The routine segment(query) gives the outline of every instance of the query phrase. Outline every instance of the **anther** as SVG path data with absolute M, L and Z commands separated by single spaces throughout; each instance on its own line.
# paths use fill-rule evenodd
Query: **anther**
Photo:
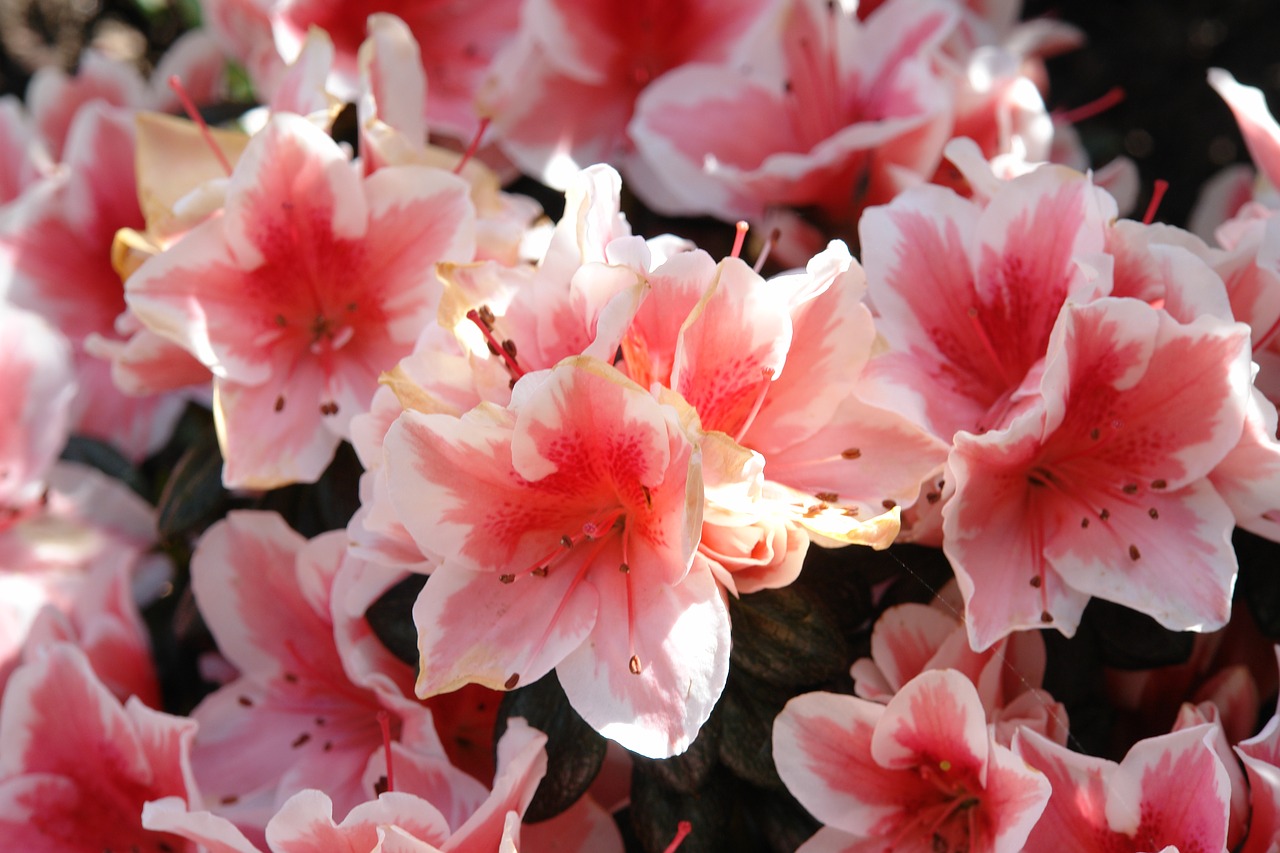
M 1040 588 L 1042 585 L 1042 581 L 1041 577 L 1037 575 L 1032 577 L 1029 582 L 1031 587 L 1036 588 Z
M 832 492 L 818 492 L 815 496 L 818 500 L 827 503 L 836 503 L 839 499 L 838 493 Z
M 897 505 L 896 501 L 889 499 L 882 500 L 883 509 L 890 510 L 896 507 Z
M 504 688 L 508 690 L 514 689 L 519 682 L 519 674 L 512 674 L 504 683 Z
M 1134 483 L 1125 484 L 1122 488 L 1122 491 L 1126 494 L 1132 495 L 1137 493 L 1139 488 L 1138 484 Z
M 1139 550 L 1136 545 L 1130 544 L 1128 550 L 1129 557 L 1133 561 L 1137 561 L 1141 557 Z
M 571 537 L 567 535 L 562 535 L 560 542 L 561 546 L 567 549 L 571 549 L 574 543 Z
M 622 574 L 629 574 L 631 570 L 627 562 L 621 562 L 619 568 L 619 569 Z
M 545 566 L 540 566 L 532 570 L 531 573 L 534 577 L 544 578 L 549 574 L 549 567 L 544 565 Z
M 857 448 L 847 448 L 840 453 L 841 457 L 848 460 L 854 460 L 860 458 L 862 452 Z
M 504 584 L 510 584 L 514 582 L 515 578 L 514 574 L 500 574 L 498 579 Z
M 632 655 L 629 661 L 629 670 L 633 675 L 637 675 L 641 674 L 641 664 L 639 659 L 636 655 Z
M 1046 610 L 1042 611 L 1040 619 L 1042 623 L 1051 623 L 1053 619 L 1052 615 Z
M 1099 519 L 1105 522 L 1110 518 L 1110 513 L 1108 509 L 1104 508 L 1098 514 Z
M 1148 514 L 1151 519 L 1158 519 L 1159 515 L 1158 511 L 1154 506 L 1148 510 Z
M 1151 483 L 1151 488 L 1157 490 L 1162 490 L 1167 488 L 1167 481 L 1164 479 L 1156 479 Z
M 291 746 L 293 748 L 298 748 L 306 744 L 311 738 L 311 734 L 304 732 L 292 741 Z
M 285 403 L 285 399 L 283 395 L 279 395 L 276 399 L 274 405 L 274 411 L 279 412 L 283 410 Z

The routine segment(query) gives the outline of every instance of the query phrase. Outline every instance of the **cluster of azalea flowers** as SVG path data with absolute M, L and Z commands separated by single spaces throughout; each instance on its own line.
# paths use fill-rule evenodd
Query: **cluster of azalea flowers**
M 870 655 L 851 663 L 856 696 L 814 691 L 794 697 L 773 723 L 773 759 L 784 786 L 823 826 L 803 851 L 1272 851 L 1280 837 L 1280 717 L 1255 734 L 1260 688 L 1244 666 L 1225 669 L 1182 706 L 1173 732 L 1139 741 L 1119 764 L 1072 750 L 1066 710 L 1042 688 L 1045 628 L 1073 635 L 1091 598 L 1123 604 L 1176 631 L 1214 632 L 1229 624 L 1237 569 L 1233 528 L 1280 541 L 1280 199 L 1280 131 L 1258 93 L 1216 70 L 1210 80 L 1234 111 L 1261 174 L 1227 173 L 1203 196 L 1203 234 L 1121 217 L 1137 196 L 1130 163 L 1089 172 L 1068 120 L 1044 108 L 1042 58 L 1079 40 L 1065 24 L 1017 21 L 1016 6 L 939 0 L 624 3 L 602 0 L 403 4 L 403 20 L 354 3 L 205 0 L 206 31 L 184 36 L 146 83 L 133 69 L 89 53 L 75 75 L 40 71 L 23 102 L 0 101 L 0 381 L 9 406 L 0 434 L 0 832 L 9 850 L 245 853 L 622 850 L 610 811 L 626 799 L 625 753 L 573 807 L 547 822 L 521 823 L 547 764 L 543 732 L 512 718 L 490 752 L 495 697 L 555 673 L 574 711 L 603 737 L 642 757 L 665 759 L 688 750 L 722 696 L 730 666 L 729 598 L 790 585 L 811 546 L 883 548 L 904 541 L 941 547 L 956 576 L 934 603 L 891 606 L 870 627 Z M 195 540 L 188 579 L 216 646 L 201 673 L 218 686 L 187 717 L 166 714 L 141 611 L 173 582 L 173 566 L 154 550 L 154 510 L 119 481 L 59 457 L 71 433 L 99 438 L 135 461 L 158 451 L 190 402 L 213 409 L 226 487 L 247 494 L 318 480 L 344 440 L 361 460 L 360 507 L 348 527 L 307 540 L 271 511 L 233 511 Z M 721 259 L 674 235 L 634 235 L 620 209 L 626 187 L 657 212 L 748 221 Z M 411 574 L 429 576 L 414 608 L 419 666 L 392 655 L 364 618 L 369 606 Z M 220 99 L 228 56 L 247 70 L 264 105 L 226 129 L 177 116 Z M 536 202 L 500 188 L 519 171 L 566 192 L 563 217 L 549 223 Z M 334 141 L 334 123 L 354 105 L 355 145 Z M 674 848 L 699 826 L 668 827 Z

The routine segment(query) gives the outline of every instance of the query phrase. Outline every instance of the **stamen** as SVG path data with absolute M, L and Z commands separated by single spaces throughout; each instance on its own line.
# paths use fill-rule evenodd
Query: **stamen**
M 775 372 L 773 368 L 761 368 L 762 380 L 753 405 L 746 419 L 734 437 L 735 442 L 741 442 L 745 434 L 753 423 L 761 408 Z
M 381 730 L 386 767 L 386 790 L 390 792 L 395 791 L 393 770 L 391 741 L 390 714 L 385 710 L 380 710 L 377 714 L 377 719 Z
M 460 174 L 465 166 L 474 156 L 480 147 L 481 141 L 491 121 L 491 117 L 484 117 L 481 120 L 476 133 L 459 161 L 453 170 L 453 174 Z
M 514 689 L 519 682 L 519 674 L 512 674 L 504 683 L 505 689 L 510 690 Z
M 979 313 L 977 307 L 970 307 L 966 312 L 968 319 L 985 351 L 995 366 L 1002 380 L 1009 385 L 1013 384 L 1008 375 L 1005 368 L 991 339 L 988 335 L 979 318 Z
M 509 371 L 516 378 L 524 377 L 525 373 L 511 353 L 497 340 L 492 331 L 492 313 L 487 318 L 476 309 L 472 309 L 466 313 L 467 319 L 473 322 L 480 330 L 490 348 L 491 352 L 503 358 Z
M 1169 186 L 1168 182 L 1162 179 L 1157 179 L 1154 183 L 1153 193 L 1145 213 L 1142 221 L 1144 225 L 1150 225 L 1153 221 L 1160 204 Z
M 753 268 L 753 271 L 759 274 L 763 268 L 771 252 L 774 245 L 780 240 L 782 229 L 775 227 L 770 233 L 764 244 Z
M 746 221 L 741 220 L 736 223 L 735 227 L 736 231 L 735 238 L 731 252 L 730 257 L 735 258 L 739 257 L 744 244 L 745 239 L 749 226 Z
M 692 831 L 692 825 L 690 821 L 682 820 L 677 823 L 677 831 L 671 843 L 664 849 L 663 853 L 675 853 L 681 845 L 683 841 Z
M 1126 97 L 1126 93 L 1122 86 L 1114 86 L 1096 100 L 1068 110 L 1055 111 L 1054 116 L 1062 121 L 1073 124 L 1083 121 L 1098 115 L 1124 101 Z
M 168 84 L 175 93 L 188 117 L 196 124 L 203 138 L 228 176 L 232 174 L 232 167 L 225 155 L 217 144 L 207 124 L 199 112 L 177 75 L 172 75 L 168 80 Z

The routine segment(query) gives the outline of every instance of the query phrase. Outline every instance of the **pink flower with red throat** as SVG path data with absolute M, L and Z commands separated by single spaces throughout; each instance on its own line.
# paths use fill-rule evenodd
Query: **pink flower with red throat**
M 143 323 L 187 349 L 214 372 L 215 406 L 228 486 L 264 488 L 318 478 L 355 413 L 368 409 L 378 376 L 410 351 L 418 332 L 433 317 L 439 292 L 433 269 L 437 260 L 467 260 L 473 249 L 473 212 L 464 183 L 452 174 L 424 167 L 390 167 L 362 179 L 333 140 L 298 116 L 280 113 L 250 142 L 231 175 L 224 214 L 194 227 L 182 240 L 138 269 L 126 284 L 128 304 Z
M 1226 849 L 1230 791 L 1229 777 L 1211 745 L 1212 727 L 1198 726 L 1138 742 L 1120 763 L 1078 754 L 1025 729 L 1016 736 L 1013 748 L 1024 761 L 1044 774 L 1052 786 L 1052 796 L 1026 842 L 1025 853 L 1054 853 L 1065 850 L 1093 853 L 1176 851 L 1180 853 L 1219 853 Z
M 1115 216 L 1115 202 L 1084 176 L 1061 167 L 1046 167 L 998 186 L 987 204 L 966 200 L 943 188 L 922 187 L 906 192 L 889 205 L 868 210 L 859 225 L 868 282 L 868 298 L 877 316 L 877 328 L 890 349 L 868 367 L 872 401 L 911 417 L 948 443 L 958 429 L 978 433 L 1003 426 L 1028 390 L 1022 387 L 1046 354 L 1051 331 L 1065 301 L 1105 293 L 1109 280 L 1092 280 L 1080 267 L 1080 259 L 1104 250 L 1107 222 Z
M 44 650 L 13 675 L 0 707 L 0 835 L 8 849 L 49 853 L 100 853 L 104 850 L 136 850 L 145 853 L 184 853 L 195 849 L 176 836 L 144 829 L 141 822 L 142 806 L 150 800 L 171 796 L 192 805 L 200 800 L 188 764 L 188 753 L 196 726 L 192 721 L 152 711 L 134 697 L 123 705 L 99 682 L 81 653 L 69 644 L 58 644 Z
M 956 22 L 956 11 L 949 3 L 890 1 L 862 24 L 838 5 L 817 0 L 793 0 L 785 6 L 781 57 L 766 56 L 753 62 L 757 73 L 744 75 L 738 66 L 691 64 L 664 76 L 641 95 L 630 131 L 648 178 L 636 187 L 653 208 L 669 213 L 709 213 L 726 219 L 761 217 L 769 206 L 811 207 L 832 224 L 851 223 L 866 205 L 887 202 L 909 182 L 934 173 L 951 127 L 951 95 L 931 68 L 932 54 Z
M 502 149 L 525 171 L 558 188 L 564 188 L 578 169 L 596 162 L 629 163 L 632 154 L 626 131 L 639 95 L 662 74 L 691 62 L 754 61 L 754 37 L 772 23 L 780 3 L 775 0 L 700 0 L 678 3 L 618 3 L 611 0 L 534 0 L 523 5 L 519 34 L 496 58 L 478 99 L 482 110 L 493 117 L 493 127 Z
M 535 681 L 554 667 L 573 707 L 594 728 L 632 750 L 656 758 L 682 752 L 694 738 L 723 690 L 728 668 L 729 630 L 727 610 L 709 570 L 693 561 L 702 519 L 703 488 L 696 426 L 603 362 L 580 356 L 518 381 L 508 409 L 483 404 L 460 418 L 406 411 L 391 428 L 385 442 L 390 495 L 403 524 L 423 548 L 447 555 L 428 581 L 414 610 L 422 659 L 417 694 L 428 697 L 472 681 L 504 690 Z
M 971 650 L 961 619 L 939 607 L 909 602 L 886 610 L 876 622 L 871 635 L 871 656 L 855 661 L 851 669 L 857 696 L 886 704 L 909 681 L 924 671 L 953 669 L 965 675 L 976 688 L 995 741 L 1008 747 L 1017 728 L 1027 726 L 1063 745 L 1068 735 L 1066 709 L 1040 688 L 1046 667 L 1045 645 L 1038 632 L 1017 632 L 980 653 Z
M 886 705 L 832 693 L 808 693 L 790 700 L 774 722 L 773 751 L 778 771 L 788 789 L 824 826 L 798 853 L 884 851 L 968 850 L 1013 853 L 1020 850 L 1050 796 L 1049 781 L 991 738 L 977 693 L 967 678 L 952 669 L 923 672 L 905 685 Z
M 409 697 L 414 672 L 384 651 L 372 653 L 364 643 L 356 664 L 358 637 L 336 632 L 334 611 L 346 602 L 333 600 L 346 537 L 337 531 L 306 542 L 275 513 L 234 512 L 203 535 L 192 561 L 192 584 L 198 605 L 222 653 L 241 675 L 206 698 L 192 713 L 201 726 L 193 752 L 193 766 L 211 803 L 242 826 L 260 829 L 287 798 L 305 788 L 323 789 L 342 814 L 373 796 L 383 749 L 383 735 L 377 715 L 388 712 L 393 736 L 413 754 L 444 757 L 427 708 Z M 455 771 L 453 781 L 460 791 L 477 784 Z
M 1138 300 L 1107 298 L 1083 306 L 1067 305 L 1055 329 L 1038 395 L 1008 427 L 979 436 L 959 432 L 948 465 L 956 493 L 944 510 L 944 547 L 964 597 L 970 643 L 983 650 L 1011 630 L 1051 625 L 1072 634 L 1088 597 L 1097 596 L 1140 610 L 1173 630 L 1213 630 L 1228 620 L 1236 563 L 1230 540 L 1234 521 L 1230 508 L 1205 477 L 1241 439 L 1250 380 L 1248 327 L 1207 316 L 1185 325 Z

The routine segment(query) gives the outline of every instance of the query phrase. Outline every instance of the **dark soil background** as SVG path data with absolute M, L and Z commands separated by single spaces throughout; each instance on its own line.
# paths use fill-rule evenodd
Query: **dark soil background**
M 1138 163 L 1144 183 L 1140 204 L 1145 205 L 1154 180 L 1167 179 L 1171 185 L 1158 217 L 1165 222 L 1184 224 L 1202 183 L 1222 167 L 1249 158 L 1229 112 L 1205 81 L 1205 71 L 1214 65 L 1228 69 L 1243 83 L 1263 87 L 1274 109 L 1280 108 L 1280 2 L 1276 0 L 1108 0 L 1104 2 L 1071 2 L 1067 0 L 1026 0 L 1026 16 L 1048 15 L 1074 23 L 1088 34 L 1086 47 L 1050 61 L 1050 108 L 1067 109 L 1091 102 L 1118 85 L 1126 94 L 1124 102 L 1080 124 L 1080 132 L 1097 165 L 1123 152 Z M 0 0 L 0 92 L 22 94 L 34 69 L 50 63 L 70 70 L 84 47 L 92 45 L 148 68 L 180 33 L 199 19 L 198 0 Z

